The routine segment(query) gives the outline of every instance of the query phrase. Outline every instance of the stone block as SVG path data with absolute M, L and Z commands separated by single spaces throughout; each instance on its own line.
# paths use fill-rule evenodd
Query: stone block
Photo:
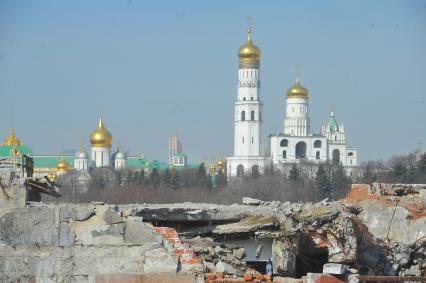
M 118 214 L 114 212 L 110 209 L 106 209 L 102 216 L 106 224 L 114 224 L 123 222 L 123 220 Z
M 58 224 L 57 209 L 42 207 L 32 207 L 30 208 L 18 208 L 4 215 L 0 220 L 0 242 L 1 242 L 11 245 L 28 244 L 47 245 L 58 245 Z
M 272 246 L 272 252 L 273 272 L 281 274 L 288 276 L 294 276 L 296 271 L 296 262 L 297 248 L 292 246 L 287 242 L 276 240 L 274 239 Z
M 419 196 L 422 200 L 426 200 L 426 189 L 420 189 L 419 192 Z
M 234 249 L 233 252 L 233 256 L 238 259 L 240 260 L 244 258 L 245 256 L 245 250 L 244 248 L 240 248 L 238 249 Z
M 58 228 L 59 240 L 58 245 L 64 247 L 65 247 L 73 245 L 74 241 L 74 234 L 69 227 L 68 223 L 60 223 Z
M 291 277 L 284 277 L 274 276 L 273 281 L 275 283 L 295 283 L 297 279 L 295 279 Z
M 346 282 L 345 280 L 330 274 L 316 273 L 308 273 L 306 277 L 307 281 L 307 283 L 342 283 Z
M 348 266 L 343 264 L 333 263 L 327 263 L 323 265 L 323 273 L 325 273 L 341 275 L 346 273 L 348 269 Z
M 242 200 L 243 204 L 248 205 L 252 205 L 256 206 L 260 205 L 264 203 L 264 201 L 248 197 L 243 197 Z
M 81 204 L 77 205 L 64 205 L 59 207 L 59 217 L 61 222 L 64 221 L 69 221 L 70 219 L 78 221 L 82 221 L 86 220 L 95 214 L 95 208 L 93 204 Z
M 230 265 L 224 262 L 220 261 L 216 264 L 216 271 L 220 273 L 229 274 L 235 274 L 237 273 L 235 269 Z
M 129 244 L 136 245 L 141 245 L 145 242 L 153 241 L 153 237 L 151 231 L 146 227 L 144 223 L 136 222 L 126 222 L 125 224 L 124 241 Z

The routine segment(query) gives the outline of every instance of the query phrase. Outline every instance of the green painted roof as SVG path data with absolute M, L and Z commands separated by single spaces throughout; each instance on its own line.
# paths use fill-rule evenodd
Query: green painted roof
M 139 157 L 133 156 L 129 156 L 127 160 L 128 166 L 129 167 L 142 168 L 146 168 L 148 163 L 147 159 Z
M 60 155 L 35 155 L 37 156 L 32 156 L 34 160 L 34 167 L 56 167 L 62 156 Z M 72 167 L 74 166 L 74 157 L 73 155 L 69 156 L 64 155 L 64 158 L 67 163 Z
M 34 161 L 34 166 L 37 168 L 52 168 L 56 167 L 60 160 L 62 155 L 32 155 L 32 149 L 24 145 L 20 145 L 15 147 L 15 149 L 20 152 L 28 155 L 32 157 Z M 169 168 L 169 164 L 168 163 L 156 160 L 150 161 L 145 158 L 137 156 L 128 156 L 127 162 L 129 168 L 139 168 L 143 169 L 147 168 L 152 169 L 156 168 L 162 170 Z M 3 158 L 12 156 L 11 152 L 14 146 L 0 146 L 0 158 Z M 74 155 L 64 155 L 64 158 L 70 167 L 74 167 Z M 187 164 L 183 167 L 175 167 L 180 169 L 187 168 L 197 168 L 200 164 Z M 182 153 L 177 153 L 176 156 L 186 156 Z
M 175 155 L 175 156 L 180 157 L 186 157 L 186 155 L 185 154 L 181 152 L 177 152 Z
M 4 146 L 0 146 L 0 157 L 6 157 L 14 155 L 12 154 L 13 146 L 3 145 Z M 31 155 L 32 153 L 32 149 L 24 145 L 19 145 L 15 146 L 15 148 L 16 151 L 21 153 L 22 154 Z
M 330 128 L 331 132 L 338 132 L 339 130 L 339 129 L 336 118 L 335 117 L 334 112 L 331 112 L 330 117 L 329 124 L 330 122 Z

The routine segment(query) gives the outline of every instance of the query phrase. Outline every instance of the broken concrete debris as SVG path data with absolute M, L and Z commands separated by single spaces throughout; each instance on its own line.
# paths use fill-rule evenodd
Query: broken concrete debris
M 323 273 L 341 275 L 345 274 L 348 270 L 349 269 L 347 265 L 334 263 L 327 263 L 323 265 Z
M 223 282 L 223 280 L 269 282 L 301 282 L 302 278 L 308 282 L 317 282 L 322 279 L 336 282 L 355 281 L 364 276 L 408 276 L 412 279 L 425 277 L 426 263 L 426 203 L 419 197 L 424 188 L 392 186 L 393 194 L 387 185 L 386 190 L 371 189 L 368 185 L 354 185 L 347 198 L 339 201 L 324 201 L 313 203 L 268 202 L 244 197 L 243 204 L 223 205 L 198 203 L 109 205 L 104 203 L 70 204 L 28 203 L 17 202 L 0 207 L 0 282 L 34 280 L 38 282 L 94 282 L 111 278 L 138 278 L 143 281 L 144 276 L 161 276 L 162 282 L 175 282 L 177 272 L 180 282 Z M 6 188 L 9 196 L 20 196 L 15 191 L 25 183 L 16 181 L 13 186 Z M 266 264 L 271 259 L 274 278 L 266 274 Z M 2 204 L 11 201 L 3 197 Z

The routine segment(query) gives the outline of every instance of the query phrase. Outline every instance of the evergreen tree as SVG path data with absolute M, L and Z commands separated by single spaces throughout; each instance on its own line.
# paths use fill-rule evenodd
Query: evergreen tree
M 153 188 L 157 188 L 159 186 L 160 182 L 160 175 L 157 169 L 158 168 L 154 168 L 151 172 L 150 175 L 149 180 L 150 178 L 150 183 L 155 187 Z
M 131 170 L 128 170 L 127 177 L 127 183 L 131 183 L 132 181 L 132 174 Z
M 414 166 L 410 166 L 410 167 L 406 169 L 406 173 L 403 179 L 403 182 L 406 183 L 411 183 L 415 182 L 419 174 L 417 173 L 419 173 L 416 167 Z
M 167 186 L 171 184 L 171 173 L 169 168 L 168 168 L 164 171 L 163 178 L 163 183 Z
M 210 182 L 210 178 L 207 174 L 206 168 L 204 162 L 199 165 L 197 172 L 196 182 L 197 184 L 198 185 L 202 187 L 208 187 Z
M 289 179 L 291 180 L 295 180 L 299 179 L 299 172 L 297 167 L 296 164 L 293 164 L 292 167 L 289 172 Z
M 219 170 L 218 174 L 216 176 L 216 182 L 217 186 L 221 187 L 225 187 L 227 183 L 227 179 L 225 175 L 222 170 Z
M 402 162 L 398 161 L 397 161 L 392 165 L 390 175 L 394 182 L 404 183 L 407 178 L 407 168 Z
M 198 166 L 197 177 L 200 179 L 204 178 L 206 175 L 206 170 L 204 162 L 203 162 Z
M 259 169 L 260 168 L 256 165 L 257 166 L 253 166 L 252 171 L 252 178 L 256 179 L 257 178 L 260 176 Z
M 117 172 L 117 182 L 118 186 L 122 186 L 122 177 L 121 172 Z
M 426 183 L 426 154 L 423 154 L 420 159 L 417 163 L 416 171 L 417 173 L 417 178 L 416 183 Z
M 315 187 L 318 193 L 318 196 L 322 199 L 328 198 L 331 199 L 332 191 L 329 173 L 325 168 L 323 164 L 319 164 L 316 174 L 314 184 L 315 182 Z
M 139 185 L 142 184 L 145 178 L 145 173 L 143 169 L 141 169 L 138 175 L 138 183 Z
M 426 175 L 426 153 L 424 154 L 423 154 L 417 164 L 417 170 L 420 176 L 421 175 Z
M 342 165 L 338 165 L 333 171 L 331 177 L 331 189 L 332 189 L 331 193 L 337 195 L 341 196 L 346 194 L 348 189 L 350 185 L 350 180 L 346 175 L 346 174 Z
M 170 180 L 170 185 L 171 183 L 172 188 L 176 189 L 180 187 L 181 183 L 181 181 L 179 173 L 176 169 L 173 173 Z

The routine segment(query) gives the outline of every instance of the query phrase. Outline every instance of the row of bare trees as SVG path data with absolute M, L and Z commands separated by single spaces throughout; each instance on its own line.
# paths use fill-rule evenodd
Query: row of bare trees
M 366 162 L 361 165 L 362 171 L 362 182 L 367 183 L 377 182 L 392 183 L 426 183 L 426 154 L 419 155 L 414 153 L 411 153 L 406 155 L 394 156 L 387 161 L 377 160 L 379 161 L 370 161 Z
M 127 203 L 163 203 L 186 202 L 203 202 L 228 204 L 241 202 L 242 197 L 246 196 L 267 201 L 318 201 L 325 198 L 334 199 L 345 195 L 349 188 L 349 181 L 346 177 L 342 167 L 330 165 L 317 165 L 301 166 L 293 165 L 288 171 L 267 169 L 263 176 L 246 177 L 227 181 L 224 173 L 220 172 L 216 175 L 215 186 L 202 163 L 198 168 L 177 170 L 173 169 L 160 170 L 155 169 L 148 173 L 128 169 L 116 171 L 109 168 L 94 169 L 90 174 L 81 172 L 72 172 L 60 177 L 57 181 L 61 188 L 62 197 L 58 199 L 45 199 L 46 201 L 77 202 L 101 201 L 118 204 Z

